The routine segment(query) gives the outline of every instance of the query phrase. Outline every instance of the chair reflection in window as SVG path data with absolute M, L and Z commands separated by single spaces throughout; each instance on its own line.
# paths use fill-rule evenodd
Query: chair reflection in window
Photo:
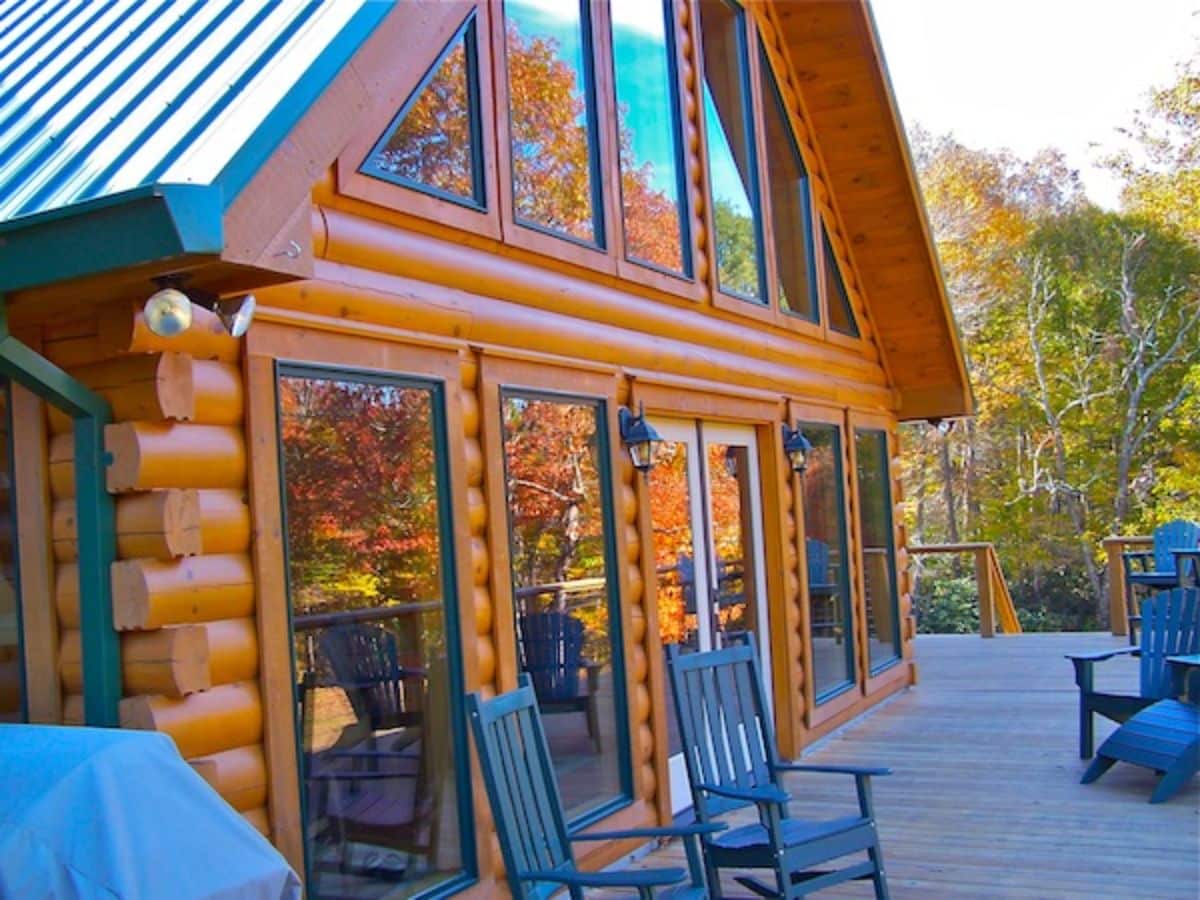
M 309 862 L 315 879 L 331 871 L 353 878 L 411 883 L 454 862 L 439 859 L 439 844 L 453 845 L 457 826 L 449 812 L 455 803 L 450 741 L 448 674 L 444 660 L 428 670 L 399 666 L 395 632 L 373 624 L 344 624 L 317 633 L 314 667 L 304 673 L 301 689 L 301 723 L 309 824 Z M 449 845 L 446 850 L 452 857 L 458 849 Z
M 842 604 L 838 600 L 839 586 L 832 572 L 831 552 L 827 543 L 814 538 L 805 538 L 807 562 L 808 586 L 812 612 L 811 625 L 814 637 L 833 637 L 838 645 L 842 643 L 844 628 Z
M 530 676 L 542 715 L 582 711 L 586 717 L 588 734 L 598 755 L 602 752 L 602 746 L 597 705 L 601 665 L 584 657 L 585 630 L 583 622 L 564 611 L 531 612 L 520 616 L 518 622 L 521 668 Z M 582 682 L 579 675 L 582 669 L 586 674 Z

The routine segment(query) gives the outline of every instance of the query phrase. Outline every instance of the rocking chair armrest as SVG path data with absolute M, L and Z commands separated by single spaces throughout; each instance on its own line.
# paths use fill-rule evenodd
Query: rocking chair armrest
M 613 840 L 631 838 L 660 838 L 687 837 L 717 833 L 727 828 L 726 823 L 694 823 L 689 825 L 634 828 L 615 831 L 590 832 L 568 835 L 571 841 L 586 841 Z
M 782 772 L 803 772 L 844 774 L 858 776 L 884 776 L 894 774 L 890 768 L 882 767 L 869 767 L 846 765 L 817 765 L 786 763 L 775 765 L 774 770 Z
M 1140 656 L 1141 651 L 1140 647 L 1127 646 L 1111 650 L 1087 653 L 1064 654 L 1069 659 L 1078 666 L 1082 664 L 1089 665 L 1121 655 L 1129 655 Z
M 537 870 L 518 873 L 517 878 L 523 882 L 549 882 L 575 887 L 616 888 L 650 888 L 678 884 L 687 877 L 687 872 L 681 868 L 657 868 L 641 870 L 625 870 L 609 872 L 590 872 L 570 870 Z
M 791 798 L 789 794 L 777 788 L 769 786 L 759 786 L 743 788 L 737 788 L 700 783 L 696 787 L 707 792 L 732 799 L 752 802 L 758 804 L 780 804 L 789 802 Z
M 368 781 L 406 779 L 415 779 L 419 777 L 415 772 L 404 773 L 390 772 L 351 771 L 353 772 L 328 772 L 310 773 L 305 775 L 305 779 L 311 781 L 324 781 L 328 782 L 347 781 Z

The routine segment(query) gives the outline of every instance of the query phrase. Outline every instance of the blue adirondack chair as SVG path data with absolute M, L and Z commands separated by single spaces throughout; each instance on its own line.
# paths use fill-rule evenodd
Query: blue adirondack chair
M 1104 652 L 1068 655 L 1074 666 L 1076 683 L 1080 691 L 1080 757 L 1085 759 L 1093 756 L 1094 738 L 1094 715 L 1099 714 L 1122 724 L 1147 707 L 1178 692 L 1179 687 L 1167 660 L 1168 656 L 1200 653 L 1200 590 L 1178 588 L 1144 600 L 1141 609 L 1142 633 L 1140 647 L 1126 647 Z M 1133 655 L 1140 658 L 1139 692 L 1137 696 L 1096 691 L 1094 684 L 1094 667 L 1096 663 L 1122 655 Z
M 318 637 L 318 645 L 333 674 L 333 684 L 344 689 L 358 717 L 369 723 L 372 731 L 377 731 L 419 724 L 421 720 L 420 699 L 424 687 L 425 673 L 422 669 L 404 667 L 399 664 L 395 634 L 376 624 L 348 623 L 325 628 Z
M 829 546 L 825 542 L 812 538 L 806 538 L 807 569 L 810 595 L 826 596 L 833 593 L 837 590 L 837 584 L 831 580 L 831 563 Z
M 681 653 L 678 646 L 668 646 L 668 670 L 696 815 L 702 824 L 730 811 L 754 805 L 759 822 L 702 837 L 705 865 L 713 897 L 720 897 L 719 870 L 723 868 L 772 870 L 772 885 L 745 875 L 735 879 L 760 896 L 793 898 L 852 879 L 872 879 L 876 897 L 887 898 L 888 890 L 874 817 L 870 776 L 891 774 L 888 769 L 845 766 L 784 764 L 778 760 L 771 716 L 765 698 L 752 639 L 741 645 L 704 653 Z M 790 772 L 853 775 L 857 787 L 858 815 L 823 820 L 794 817 L 789 812 L 790 795 L 779 786 L 780 775 Z M 860 852 L 868 857 L 831 870 L 816 868 Z
M 529 674 L 543 714 L 582 712 L 586 715 L 588 733 L 598 754 L 602 751 L 597 702 L 599 667 L 584 658 L 584 625 L 580 620 L 564 612 L 551 611 L 522 615 L 518 622 L 522 670 Z M 585 679 L 581 685 L 580 670 L 586 671 Z
M 1125 593 L 1131 645 L 1136 643 L 1136 629 L 1140 621 L 1134 596 L 1134 586 L 1149 588 L 1156 591 L 1184 586 L 1189 575 L 1197 576 L 1196 568 L 1200 565 L 1200 524 L 1184 520 L 1176 520 L 1154 529 L 1152 550 L 1129 551 L 1122 554 L 1125 577 Z
M 519 689 L 484 702 L 477 693 L 468 696 L 468 710 L 484 780 L 494 818 L 511 894 L 517 900 L 541 900 L 566 887 L 572 898 L 582 898 L 584 888 L 611 889 L 634 889 L 640 898 L 663 897 L 698 900 L 707 896 L 696 836 L 717 831 L 721 826 L 703 825 L 631 829 L 607 832 L 571 833 L 566 826 L 556 779 L 538 708 L 538 701 L 529 675 L 522 674 Z M 607 872 L 583 872 L 576 867 L 572 847 L 573 842 L 638 838 L 646 840 L 677 837 L 684 838 L 689 870 L 669 868 Z

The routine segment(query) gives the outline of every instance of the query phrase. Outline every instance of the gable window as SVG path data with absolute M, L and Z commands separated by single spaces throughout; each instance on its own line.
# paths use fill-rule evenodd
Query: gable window
M 845 285 L 843 277 L 826 228 L 822 223 L 822 235 L 824 282 L 830 329 L 853 338 L 858 338 L 860 334 Z
M 686 218 L 685 190 L 682 175 L 678 101 L 668 5 L 645 0 L 611 0 L 612 53 L 619 134 L 620 183 L 626 255 L 629 260 L 674 273 L 690 275 Z
M 584 1 L 547 3 L 542 0 L 504 0 L 504 37 L 510 120 L 510 140 L 513 216 L 518 223 L 594 246 L 602 246 L 604 234 L 600 180 L 598 176 L 597 116 L 592 61 L 590 4 Z
M 309 897 L 407 895 L 466 881 L 474 858 L 461 668 L 447 492 L 449 479 L 442 388 L 438 383 L 376 374 L 284 365 L 278 375 L 279 428 L 294 669 L 298 686 L 297 725 Z
M 362 167 L 364 173 L 482 210 L 487 207 L 483 170 L 476 17 L 472 13 L 448 44 L 421 83 L 404 104 L 384 135 L 372 149 Z
M 794 137 L 782 96 L 767 58 L 764 53 L 760 58 L 761 91 L 765 128 L 768 179 L 777 277 L 778 301 L 781 311 L 814 323 L 820 321 L 813 243 L 808 175 Z
M 699 5 L 703 61 L 703 115 L 708 156 L 717 281 L 720 291 L 757 304 L 766 304 L 762 259 L 763 240 L 757 205 L 758 188 L 752 126 L 752 103 L 749 89 L 746 24 L 743 9 L 725 0 L 701 0 Z

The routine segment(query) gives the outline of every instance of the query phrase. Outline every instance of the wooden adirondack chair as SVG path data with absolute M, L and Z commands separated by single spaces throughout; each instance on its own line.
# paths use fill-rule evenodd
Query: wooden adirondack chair
M 583 712 L 586 718 L 588 733 L 598 754 L 602 752 L 597 701 L 600 667 L 584 658 L 584 625 L 579 619 L 564 612 L 551 611 L 527 614 L 519 618 L 519 627 L 522 670 L 529 674 L 543 714 L 570 712 Z M 585 679 L 581 684 L 580 670 L 585 670 Z
M 1184 520 L 1176 520 L 1154 529 L 1152 549 L 1147 551 L 1128 551 L 1122 554 L 1125 577 L 1125 593 L 1131 646 L 1136 644 L 1136 628 L 1141 619 L 1138 614 L 1134 594 L 1135 585 L 1161 591 L 1184 586 L 1190 570 L 1199 578 L 1196 568 L 1200 563 L 1200 524 Z
M 773 870 L 773 885 L 744 875 L 735 880 L 762 897 L 793 898 L 852 879 L 872 879 L 877 898 L 889 897 L 874 818 L 870 782 L 870 776 L 891 774 L 888 769 L 845 766 L 784 764 L 778 760 L 772 720 L 765 698 L 752 639 L 745 644 L 705 653 L 681 653 L 678 646 L 668 646 L 668 668 L 696 816 L 704 824 L 727 812 L 752 805 L 757 808 L 759 822 L 702 837 L 707 875 L 713 897 L 720 897 L 719 870 L 724 868 Z M 848 774 L 855 777 L 859 815 L 822 820 L 793 817 L 788 810 L 792 797 L 779 786 L 780 775 L 787 772 Z M 816 868 L 861 851 L 868 857 L 831 870 Z
M 523 673 L 519 689 L 484 702 L 477 693 L 468 696 L 468 711 L 512 895 L 517 900 L 545 899 L 565 887 L 572 898 L 582 898 L 584 888 L 636 890 L 638 897 L 704 898 L 706 893 L 699 851 L 695 843 L 697 835 L 713 833 L 723 826 L 703 825 L 632 829 L 608 832 L 570 833 L 566 827 L 558 788 L 531 678 Z M 689 867 L 587 873 L 576 868 L 571 843 L 636 838 L 648 839 L 683 837 Z
M 1200 652 L 1200 589 L 1178 589 L 1162 592 L 1144 601 L 1141 608 L 1142 633 L 1140 647 L 1125 647 L 1105 652 L 1069 655 L 1075 670 L 1075 679 L 1080 691 L 1080 757 L 1086 759 L 1094 754 L 1094 713 L 1122 723 L 1157 701 L 1171 696 L 1178 691 L 1167 657 Z M 1100 692 L 1094 688 L 1094 667 L 1097 662 L 1127 654 L 1140 657 L 1140 683 L 1138 696 Z

